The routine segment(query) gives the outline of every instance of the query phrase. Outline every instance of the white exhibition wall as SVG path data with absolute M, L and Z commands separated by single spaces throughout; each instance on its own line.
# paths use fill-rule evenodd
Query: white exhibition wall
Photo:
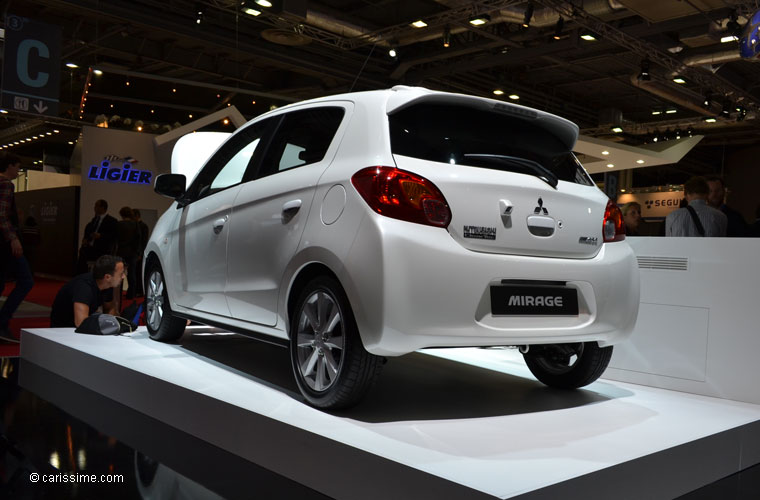
M 118 213 L 123 206 L 140 209 L 143 219 L 152 231 L 158 217 L 169 207 L 172 201 L 153 192 L 153 181 L 157 175 L 170 172 L 170 156 L 173 143 L 156 148 L 153 134 L 86 126 L 83 128 L 79 238 L 81 242 L 86 224 L 91 220 L 94 214 L 93 207 L 96 200 L 105 199 L 109 205 L 109 214 L 120 220 Z M 138 181 L 129 183 L 130 177 L 126 176 L 125 181 L 102 179 L 95 180 L 87 178 L 92 166 L 100 166 L 105 159 L 109 161 L 110 168 L 122 168 L 126 160 L 132 160 L 130 170 L 150 171 L 150 182 L 140 183 L 138 175 L 133 174 L 132 179 Z
M 758 289 L 760 274 L 757 259 L 760 254 L 760 238 L 679 238 L 631 237 L 626 239 L 637 256 L 641 279 L 640 309 L 636 326 L 629 340 L 615 347 L 612 359 L 604 377 L 610 379 L 680 391 L 760 404 L 760 364 L 756 360 L 760 347 L 760 295 Z

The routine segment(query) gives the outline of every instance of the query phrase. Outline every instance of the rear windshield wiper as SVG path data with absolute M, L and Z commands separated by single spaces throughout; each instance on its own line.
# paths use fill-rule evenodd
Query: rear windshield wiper
M 537 177 L 556 189 L 558 184 L 558 177 L 548 169 L 537 162 L 527 159 L 518 157 L 494 154 L 464 154 L 464 158 L 470 158 L 495 162 L 499 163 L 516 165 L 525 168 L 533 173 Z

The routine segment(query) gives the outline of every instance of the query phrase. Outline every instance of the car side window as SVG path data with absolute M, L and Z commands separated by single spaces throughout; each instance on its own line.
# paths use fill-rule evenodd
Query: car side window
M 323 159 L 339 127 L 345 113 L 342 107 L 332 106 L 305 109 L 291 112 L 284 115 L 284 119 L 275 133 L 262 164 L 262 170 L 259 176 L 264 176 L 290 169 L 319 162 Z
M 196 178 L 188 191 L 190 199 L 199 199 L 243 182 L 247 172 L 254 166 L 257 157 L 257 153 L 261 150 L 260 145 L 265 133 L 278 119 L 274 118 L 250 125 L 225 142 L 222 146 L 206 164 Z

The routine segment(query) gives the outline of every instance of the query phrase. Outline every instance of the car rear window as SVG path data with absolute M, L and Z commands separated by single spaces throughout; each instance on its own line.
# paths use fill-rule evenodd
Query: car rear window
M 497 162 L 483 157 L 489 155 L 524 159 L 538 163 L 553 173 L 559 180 L 592 186 L 592 181 L 575 156 L 559 139 L 548 131 L 526 120 L 504 113 L 473 108 L 462 105 L 431 103 L 419 103 L 407 107 L 389 116 L 392 153 L 430 161 L 526 173 L 531 173 L 516 162 Z M 467 155 L 481 155 L 480 158 Z

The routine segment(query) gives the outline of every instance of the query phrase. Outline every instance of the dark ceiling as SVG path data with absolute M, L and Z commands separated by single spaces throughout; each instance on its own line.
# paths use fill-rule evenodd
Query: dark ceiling
M 133 129 L 139 119 L 146 131 L 160 132 L 177 123 L 186 123 L 232 103 L 248 118 L 289 102 L 342 92 L 412 85 L 508 100 L 512 93 L 520 96 L 516 102 L 558 114 L 576 122 L 585 134 L 637 145 L 677 129 L 707 136 L 698 147 L 677 166 L 637 170 L 637 184 L 663 184 L 693 172 L 718 172 L 726 150 L 757 143 L 760 105 L 760 65 L 738 57 L 738 42 L 721 43 L 720 37 L 733 34 L 758 8 L 758 1 L 710 0 L 543 0 L 526 1 L 394 0 L 272 0 L 273 7 L 261 7 L 252 0 L 21 0 L 3 2 L 4 12 L 63 27 L 59 118 L 43 118 L 12 112 L 1 115 L 0 146 L 31 134 L 59 130 L 46 138 L 12 146 L 13 150 L 26 158 L 69 157 L 81 123 L 93 124 L 99 116 Z M 469 22 L 475 15 L 490 15 L 490 21 L 477 28 Z M 648 65 L 650 80 L 639 78 L 643 63 Z M 522 26 L 529 5 L 533 10 L 528 28 Z M 262 12 L 257 17 L 243 12 L 246 7 Z M 409 23 L 423 20 L 428 26 L 417 29 Z M 595 42 L 582 39 L 587 32 L 595 34 Z M 704 118 L 718 116 L 717 123 L 704 123 Z M 623 133 L 610 132 L 612 125 L 620 125 Z M 680 75 L 686 83 L 673 82 Z

